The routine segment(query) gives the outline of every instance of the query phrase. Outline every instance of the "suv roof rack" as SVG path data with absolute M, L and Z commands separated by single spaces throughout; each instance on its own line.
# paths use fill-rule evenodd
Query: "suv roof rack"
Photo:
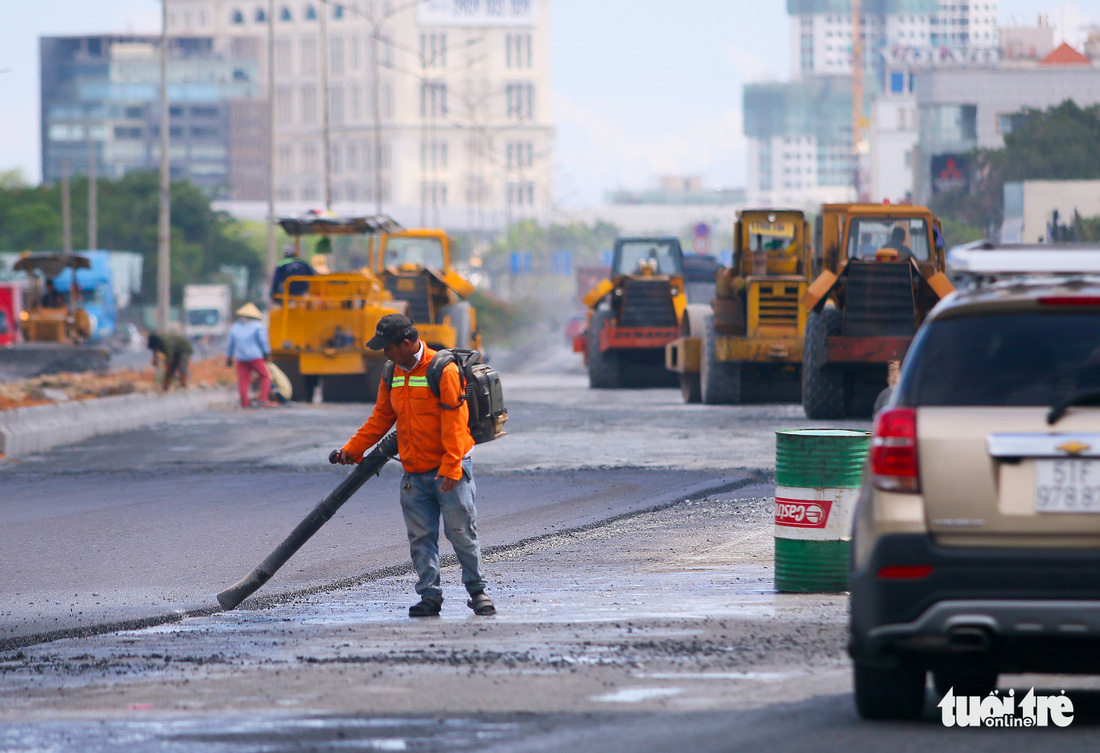
M 1100 274 L 1100 244 L 997 244 L 990 241 L 979 241 L 954 247 L 948 252 L 947 259 L 948 272 L 957 276 L 994 278 L 1026 275 L 1033 276 L 1075 276 Z

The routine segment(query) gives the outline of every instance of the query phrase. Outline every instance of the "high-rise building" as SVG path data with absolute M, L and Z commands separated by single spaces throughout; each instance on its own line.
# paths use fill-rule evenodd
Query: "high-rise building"
M 964 187 L 970 176 L 969 155 L 976 149 L 999 149 L 1005 146 L 1005 136 L 1027 118 L 1029 110 L 1045 110 L 1071 100 L 1083 109 L 1100 104 L 1100 61 L 1093 60 L 1065 43 L 1040 59 L 1024 66 L 1018 57 L 1010 64 L 993 69 L 957 68 L 931 69 L 918 76 L 916 91 L 921 136 L 916 157 L 915 199 L 925 203 L 938 193 Z M 1041 39 L 1038 46 L 1041 50 L 1046 45 Z
M 228 49 L 238 38 L 252 39 L 266 51 L 270 14 L 273 10 L 276 199 L 282 211 L 333 204 L 346 211 L 372 211 L 379 207 L 407 223 L 483 228 L 521 217 L 546 217 L 554 199 L 554 132 L 550 112 L 549 57 L 549 0 L 499 0 L 470 3 L 434 0 L 406 4 L 395 0 L 249 0 L 167 0 L 169 34 L 211 36 L 219 49 Z M 266 93 L 266 54 L 259 56 Z
M 159 35 L 97 35 L 73 37 L 45 37 L 40 40 L 42 176 L 47 182 L 60 178 L 67 162 L 69 175 L 87 174 L 94 158 L 99 177 L 117 178 L 135 170 L 159 170 L 161 116 Z M 266 196 L 266 130 L 259 128 L 267 119 L 266 101 L 259 98 L 259 69 L 252 56 L 217 53 L 209 36 L 171 40 L 168 64 L 168 84 L 171 178 L 189 181 L 206 189 L 213 197 L 249 199 Z
M 853 141 L 853 41 L 856 33 L 851 0 L 786 0 L 791 22 L 791 83 L 746 85 L 743 96 L 745 133 L 749 141 L 748 192 L 761 203 L 812 206 L 823 202 L 853 200 L 855 196 L 857 159 Z M 933 64 L 990 65 L 997 61 L 996 1 L 961 3 L 945 0 L 862 0 L 859 33 L 863 48 L 863 96 L 862 145 L 859 149 L 860 186 L 870 199 L 907 199 L 912 191 L 918 126 L 913 88 L 915 72 Z

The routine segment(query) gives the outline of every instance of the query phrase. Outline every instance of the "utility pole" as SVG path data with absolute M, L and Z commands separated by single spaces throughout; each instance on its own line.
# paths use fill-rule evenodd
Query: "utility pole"
M 862 123 L 863 115 L 863 69 L 864 47 L 862 28 L 861 0 L 851 0 L 853 30 L 852 55 L 852 137 L 853 183 L 857 202 L 863 200 L 863 190 L 861 170 L 861 154 L 863 143 Z
M 331 145 L 330 132 L 328 76 L 329 57 L 327 49 L 327 23 L 328 7 L 327 3 L 320 3 L 320 25 L 319 23 L 321 66 L 322 129 L 324 172 L 324 186 L 325 206 L 327 210 L 331 210 L 332 200 L 331 169 Z
M 274 45 L 275 41 L 274 32 L 275 4 L 274 0 L 268 0 L 268 48 L 267 52 L 268 74 L 268 102 L 269 106 L 268 119 L 268 168 L 267 172 L 268 204 L 267 248 L 265 268 L 267 280 L 271 280 L 274 275 L 277 254 L 275 226 L 275 157 L 276 153 L 275 136 L 275 102 L 276 98 L 274 69 L 275 63 Z
M 70 180 L 69 176 L 70 170 L 69 159 L 63 159 L 61 163 L 62 172 L 61 189 L 62 219 L 62 237 L 63 251 L 67 254 L 71 254 L 73 249 L 72 240 L 71 225 Z
M 161 101 L 160 134 L 160 167 L 158 228 L 157 305 L 157 326 L 161 332 L 165 331 L 169 323 L 170 299 L 170 185 L 169 136 L 170 132 L 167 75 L 168 44 L 167 23 L 168 19 L 167 4 L 168 0 L 162 0 L 162 28 L 160 48 L 160 97 Z
M 379 50 L 381 43 L 380 27 L 382 22 L 371 18 L 370 22 L 372 27 L 372 64 L 374 135 L 374 187 L 376 214 L 382 214 L 382 146 L 381 105 L 379 71 Z
M 442 45 L 442 40 L 434 35 L 429 37 L 422 33 L 420 50 L 416 50 L 387 40 L 387 47 L 414 55 L 419 65 L 417 72 L 390 66 L 394 70 L 414 77 L 420 85 L 420 118 L 419 122 L 420 156 L 419 180 L 420 184 L 420 226 L 427 226 L 428 202 L 432 204 L 435 226 L 440 226 L 440 203 L 443 199 L 438 179 L 438 171 L 444 160 L 443 145 L 438 142 L 437 116 L 441 114 L 446 118 L 449 113 L 447 102 L 450 95 L 444 79 L 453 74 L 469 69 L 485 60 L 484 56 L 467 61 L 465 65 L 457 67 L 450 66 L 447 61 L 447 54 L 484 42 L 484 36 L 475 37 L 455 46 Z M 444 69 L 429 77 L 429 69 L 437 66 Z
M 406 6 L 390 7 L 382 16 L 375 16 L 375 4 L 370 5 L 369 9 L 352 6 L 351 10 L 365 19 L 371 28 L 371 69 L 373 88 L 373 120 L 374 142 L 373 150 L 374 172 L 374 187 L 376 214 L 382 214 L 382 155 L 381 91 L 379 50 L 383 40 L 381 33 L 383 25 L 391 18 L 400 13 L 417 7 L 424 0 L 411 0 Z M 335 0 L 321 0 L 321 8 L 334 4 Z
M 88 216 L 87 249 L 92 250 L 98 249 L 97 184 L 97 172 L 98 152 L 96 142 L 92 137 L 90 124 L 88 134 L 89 156 L 88 181 Z

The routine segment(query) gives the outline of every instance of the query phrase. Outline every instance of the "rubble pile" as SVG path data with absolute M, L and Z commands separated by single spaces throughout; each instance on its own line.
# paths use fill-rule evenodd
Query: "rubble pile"
M 124 369 L 103 373 L 88 372 L 51 374 L 12 382 L 0 382 L 0 411 L 35 405 L 87 399 L 151 391 L 158 388 L 163 372 L 147 367 L 139 370 Z M 210 358 L 196 361 L 190 365 L 190 387 L 211 387 L 235 384 L 235 369 L 226 367 L 222 358 Z

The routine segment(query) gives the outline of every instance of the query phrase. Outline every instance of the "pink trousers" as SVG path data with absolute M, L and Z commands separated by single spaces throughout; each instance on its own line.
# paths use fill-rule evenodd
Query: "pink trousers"
M 266 363 L 262 358 L 246 361 L 236 361 L 238 388 L 241 407 L 246 408 L 250 407 L 249 399 L 251 375 L 253 371 L 259 375 L 260 379 L 259 392 L 257 400 L 262 405 L 269 401 L 271 382 L 270 375 L 267 368 Z

